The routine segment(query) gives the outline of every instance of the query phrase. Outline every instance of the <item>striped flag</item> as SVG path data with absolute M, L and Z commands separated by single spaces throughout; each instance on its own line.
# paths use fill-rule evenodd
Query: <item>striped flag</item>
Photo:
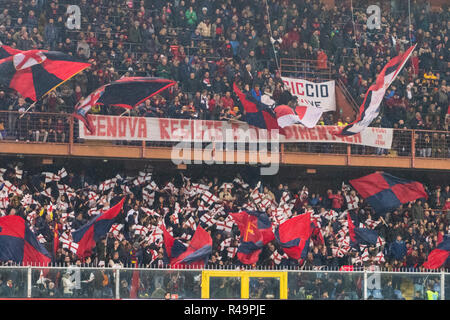
M 384 67 L 378 76 L 377 75 L 376 83 L 371 86 L 370 87 L 366 94 L 363 102 L 360 107 L 358 116 L 355 121 L 344 127 L 337 135 L 342 136 L 354 135 L 366 129 L 379 114 L 380 110 L 380 105 L 385 95 L 386 91 L 400 72 L 412 53 L 416 46 L 414 45 L 409 48 L 406 52 L 391 59 Z

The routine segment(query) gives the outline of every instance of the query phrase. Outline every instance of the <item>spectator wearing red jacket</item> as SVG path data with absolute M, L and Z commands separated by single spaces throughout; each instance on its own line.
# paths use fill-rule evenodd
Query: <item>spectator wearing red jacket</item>
M 332 201 L 331 206 L 333 210 L 340 210 L 342 207 L 344 203 L 344 199 L 341 193 L 341 190 L 338 190 L 336 194 L 329 193 L 328 196 L 331 201 Z

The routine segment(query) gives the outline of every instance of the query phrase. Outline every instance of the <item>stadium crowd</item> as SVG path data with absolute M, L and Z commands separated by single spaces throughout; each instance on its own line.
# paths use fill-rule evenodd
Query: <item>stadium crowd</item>
M 382 11 L 381 29 L 367 29 L 364 1 L 354 1 L 354 15 L 346 1 L 336 1 L 335 8 L 327 9 L 319 0 L 289 1 L 268 1 L 269 9 L 253 0 L 243 1 L 120 1 L 51 1 L 23 0 L 15 2 L 2 2 L 0 6 L 0 42 L 22 50 L 41 48 L 65 52 L 92 63 L 92 67 L 61 86 L 55 92 L 36 104 L 34 111 L 71 112 L 77 102 L 100 86 L 124 76 L 153 76 L 175 79 L 178 84 L 165 96 L 159 95 L 135 108 L 131 114 L 149 117 L 166 117 L 221 120 L 244 119 L 245 115 L 233 93 L 232 83 L 238 79 L 258 101 L 266 94 L 280 104 L 295 103 L 288 90 L 283 87 L 278 66 L 281 58 L 308 59 L 311 63 L 302 64 L 283 76 L 306 78 L 315 76 L 307 71 L 324 69 L 330 64 L 336 80 L 342 81 L 358 104 L 362 102 L 365 93 L 384 64 L 412 43 L 418 45 L 411 60 L 389 90 L 376 126 L 448 131 L 449 122 L 448 111 L 448 20 L 450 9 L 446 5 L 438 11 L 431 11 L 427 1 L 412 1 L 411 28 L 408 28 L 408 12 L 403 1 L 391 1 L 394 7 Z M 24 111 L 30 104 L 11 92 L 0 91 L 0 110 Z M 65 24 L 68 19 L 66 9 L 69 3 L 78 5 L 81 10 L 81 30 L 69 29 Z M 340 114 L 326 113 L 320 124 L 344 125 L 350 122 L 350 118 L 343 119 Z M 3 121 L 3 136 L 14 135 L 16 121 Z M 114 108 L 97 106 L 92 113 L 117 114 L 123 111 Z M 419 137 L 425 141 L 436 139 L 425 135 Z
M 310 70 L 332 68 L 335 80 L 343 82 L 359 105 L 381 67 L 401 50 L 417 42 L 417 48 L 404 70 L 390 88 L 374 126 L 400 128 L 449 131 L 448 36 L 449 6 L 433 13 L 425 1 L 412 0 L 411 30 L 404 1 L 391 1 L 399 6 L 388 16 L 382 15 L 382 29 L 367 30 L 365 9 L 353 14 L 345 1 L 336 1 L 336 7 L 328 10 L 317 0 L 292 1 L 268 0 L 269 11 L 259 1 L 223 1 L 193 0 L 159 1 L 77 0 L 65 1 L 21 0 L 0 2 L 0 42 L 21 50 L 40 48 L 65 52 L 92 63 L 92 67 L 77 75 L 34 106 L 33 112 L 20 119 L 0 112 L 0 140 L 8 138 L 35 141 L 68 141 L 63 117 L 55 117 L 54 122 L 40 118 L 37 112 L 72 113 L 76 103 L 100 86 L 124 76 L 154 76 L 174 79 L 178 84 L 165 94 L 158 95 L 130 111 L 133 116 L 226 120 L 246 117 L 232 91 L 232 83 L 239 80 L 257 100 L 266 95 L 279 103 L 296 103 L 283 86 L 278 66 L 281 58 L 312 60 L 282 76 L 313 77 Z M 387 270 L 419 270 L 430 252 L 450 229 L 450 186 L 429 185 L 430 197 L 405 205 L 381 218 L 375 216 L 364 200 L 345 187 L 325 186 L 323 190 L 264 184 L 257 187 L 257 181 L 244 181 L 242 177 L 204 177 L 197 179 L 182 176 L 169 179 L 156 173 L 127 177 L 122 173 L 106 182 L 90 172 L 64 173 L 24 172 L 12 165 L 0 173 L 0 214 L 5 215 L 20 215 L 28 221 L 41 242 L 52 252 L 55 225 L 58 225 L 60 243 L 55 260 L 57 264 L 119 267 L 132 266 L 137 260 L 140 266 L 158 268 L 166 265 L 158 223 L 164 222 L 175 236 L 187 242 L 194 232 L 193 225 L 205 227 L 213 238 L 213 252 L 207 264 L 210 268 L 240 265 L 236 252 L 239 242 L 239 230 L 227 219 L 228 213 L 247 208 L 265 210 L 275 226 L 288 217 L 314 210 L 314 220 L 320 224 L 320 232 L 314 234 L 307 257 L 300 261 L 287 259 L 275 240 L 265 246 L 255 267 L 338 268 L 345 266 L 379 266 Z M 126 195 L 124 213 L 117 224 L 94 249 L 91 256 L 82 260 L 77 257 L 69 234 L 118 201 Z M 354 197 L 358 198 L 353 218 L 366 227 L 375 229 L 381 235 L 378 245 L 351 249 L 346 242 L 344 214 Z M 419 156 L 449 157 L 450 134 L 424 134 L 417 135 Z M 31 104 L 8 90 L 0 90 L 0 111 L 24 111 Z M 104 270 L 85 281 L 93 281 L 97 296 L 109 296 L 113 275 Z M 179 278 L 161 277 L 148 288 L 160 298 L 179 285 Z M 73 296 L 72 289 L 63 290 L 65 276 L 42 284 L 40 288 L 47 295 Z M 66 5 L 78 4 L 81 10 L 81 30 L 70 30 L 64 25 L 67 20 Z M 327 285 L 314 280 L 304 287 L 311 287 L 311 293 L 299 291 L 298 296 L 333 296 L 332 289 L 317 290 Z M 327 114 L 319 123 L 343 125 L 350 122 L 350 118 L 342 119 L 339 114 Z M 13 296 L 14 284 L 10 276 L 0 279 L 0 289 L 4 295 Z M 119 114 L 124 110 L 100 106 L 92 109 L 92 113 Z M 216 199 L 209 205 L 201 200 L 207 191 Z M 120 287 L 125 292 L 130 289 L 131 275 Z M 263 208 L 259 195 L 272 204 Z M 410 152 L 400 145 L 392 147 L 400 152 Z M 354 1 L 355 8 L 363 8 L 362 1 Z M 211 218 L 205 206 L 217 215 Z M 394 280 L 392 289 L 399 289 Z M 185 283 L 198 281 L 192 278 Z
M 169 177 L 145 170 L 132 177 L 120 172 L 115 177 L 102 181 L 92 172 L 68 172 L 63 168 L 54 172 L 40 172 L 11 165 L 1 170 L 0 215 L 18 215 L 27 220 L 38 239 L 52 253 L 53 249 L 55 228 L 59 238 L 59 246 L 52 261 L 58 265 L 67 267 L 71 265 L 117 268 L 139 266 L 146 268 L 166 268 L 168 261 L 164 250 L 161 223 L 165 225 L 174 237 L 185 243 L 190 240 L 197 226 L 201 226 L 210 233 L 213 241 L 212 252 L 206 265 L 210 268 L 226 268 L 239 266 L 245 268 L 290 268 L 300 270 L 338 269 L 344 266 L 363 267 L 378 266 L 386 270 L 399 270 L 420 271 L 429 254 L 449 231 L 450 213 L 450 186 L 428 186 L 429 198 L 406 204 L 384 216 L 377 216 L 367 203 L 345 184 L 341 186 L 323 186 L 323 190 L 308 190 L 307 185 L 300 188 L 283 184 L 275 185 L 256 181 L 254 176 L 245 179 L 241 176 L 223 178 L 206 176 L 193 179 L 182 175 Z M 275 239 L 264 246 L 256 265 L 242 265 L 236 254 L 240 241 L 240 231 L 228 214 L 242 210 L 261 210 L 268 215 L 274 228 L 291 217 L 309 212 L 318 227 L 313 231 L 306 258 L 298 260 L 291 259 L 285 255 Z M 109 232 L 98 241 L 91 254 L 81 260 L 77 255 L 77 247 L 70 234 L 121 200 L 126 197 L 123 211 Z M 376 230 L 379 237 L 376 245 L 363 245 L 354 248 L 350 246 L 347 223 L 347 214 L 350 210 L 355 225 Z M 12 261 L 3 261 L 4 265 L 14 264 Z

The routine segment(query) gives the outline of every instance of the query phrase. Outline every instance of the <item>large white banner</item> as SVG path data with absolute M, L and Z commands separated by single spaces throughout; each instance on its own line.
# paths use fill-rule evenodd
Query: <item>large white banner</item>
M 321 112 L 336 111 L 335 85 L 335 81 L 329 81 L 317 83 L 311 82 L 303 79 L 299 79 L 286 77 L 282 77 L 283 82 L 291 89 L 291 94 L 298 97 L 298 105 L 307 107 L 312 106 L 323 110 Z
M 284 135 L 262 129 L 254 128 L 243 122 L 234 122 L 199 120 L 178 119 L 110 116 L 98 115 L 90 115 L 95 130 L 92 134 L 85 128 L 83 123 L 79 120 L 79 135 L 80 139 L 99 140 L 157 141 L 174 142 L 182 141 L 187 142 L 260 142 L 267 141 L 272 138 L 286 143 L 307 142 L 330 143 L 343 143 L 369 146 L 390 149 L 392 144 L 393 129 L 370 127 L 360 133 L 345 137 L 339 137 L 335 135 L 341 128 L 334 126 L 317 126 L 311 129 L 300 125 L 294 125 L 284 128 Z

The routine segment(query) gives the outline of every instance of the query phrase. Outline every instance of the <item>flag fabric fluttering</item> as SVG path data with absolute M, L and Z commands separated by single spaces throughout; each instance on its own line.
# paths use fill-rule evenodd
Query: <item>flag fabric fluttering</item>
M 7 87 L 16 90 L 22 97 L 31 99 L 35 102 L 63 83 L 85 69 L 91 66 L 91 64 L 80 61 L 67 54 L 61 52 L 42 50 L 31 50 L 27 51 L 22 51 L 0 60 L 0 86 Z
M 252 211 L 240 211 L 242 212 L 230 214 L 237 225 L 241 234 L 241 242 L 237 251 L 237 258 L 244 264 L 253 264 L 257 262 L 263 246 L 274 239 L 271 223 L 269 217 L 264 212 Z
M 374 230 L 363 228 L 355 227 L 353 222 L 351 216 L 350 212 L 347 213 L 348 229 L 352 246 L 356 247 L 360 245 L 360 244 L 367 245 L 376 245 L 379 237 L 377 232 Z
M 423 264 L 423 267 L 427 269 L 436 269 L 450 263 L 450 235 L 445 235 L 443 241 L 438 244 L 436 248 L 429 253 L 427 261 Z
M 126 77 L 105 85 L 97 89 L 84 99 L 79 102 L 75 107 L 75 111 L 73 115 L 82 122 L 90 132 L 94 131 L 93 124 L 89 117 L 88 112 L 97 104 L 101 105 L 116 106 L 128 109 L 131 109 L 155 95 L 175 85 L 176 81 L 161 78 L 145 77 Z
M 12 47 L 5 45 L 1 45 L 0 48 L 0 59 L 3 59 L 14 55 L 23 51 L 21 50 L 12 48 Z
M 243 93 L 237 86 L 236 83 L 233 83 L 233 88 L 235 93 L 238 97 L 246 113 L 245 121 L 250 125 L 259 128 L 270 130 L 280 130 L 280 135 L 284 132 L 279 126 L 275 115 L 269 106 L 257 101 L 251 95 Z
M 212 239 L 209 233 L 205 231 L 202 227 L 198 226 L 188 246 L 184 245 L 180 240 L 174 238 L 167 230 L 163 224 L 161 228 L 163 232 L 163 236 L 166 258 L 172 267 L 182 267 L 188 265 L 197 266 L 199 267 L 203 266 L 211 254 L 212 250 Z
M 115 218 L 121 213 L 125 198 L 122 199 L 122 200 L 106 212 L 102 214 L 97 215 L 86 224 L 74 232 L 72 233 L 73 241 L 79 245 L 77 255 L 81 258 L 86 256 L 100 239 L 103 236 L 110 230 L 115 221 Z
M 15 215 L 10 216 L 0 217 L 0 260 L 5 262 L 10 261 L 24 265 L 29 265 L 33 264 L 38 265 L 48 265 L 51 260 L 51 256 L 45 248 L 39 241 L 34 233 L 30 229 L 23 218 Z
M 391 59 L 384 67 L 376 79 L 376 83 L 371 86 L 370 87 L 365 95 L 364 101 L 360 107 L 358 116 L 355 121 L 346 126 L 339 132 L 335 135 L 342 136 L 347 136 L 356 134 L 367 128 L 378 115 L 380 112 L 380 105 L 385 95 L 385 92 L 400 72 L 405 64 L 408 60 L 416 46 L 417 45 L 412 46 L 402 54 Z
M 274 110 L 276 114 L 277 122 L 280 127 L 283 128 L 296 124 L 301 124 L 309 128 L 313 128 L 317 124 L 321 117 L 323 113 L 322 109 L 311 106 L 296 106 L 294 109 L 286 105 L 279 105 Z
M 311 212 L 307 212 L 307 213 L 290 218 L 278 226 L 275 231 L 275 237 L 277 241 L 283 249 L 284 252 L 291 258 L 295 259 L 306 258 L 307 251 L 309 247 L 309 242 L 314 226 L 311 220 Z
M 402 204 L 421 198 L 427 199 L 428 197 L 423 185 L 416 181 L 407 180 L 399 178 L 383 172 L 378 172 L 356 179 L 350 180 L 349 182 L 364 199 L 366 199 L 377 214 L 384 214 L 389 211 L 397 208 Z

